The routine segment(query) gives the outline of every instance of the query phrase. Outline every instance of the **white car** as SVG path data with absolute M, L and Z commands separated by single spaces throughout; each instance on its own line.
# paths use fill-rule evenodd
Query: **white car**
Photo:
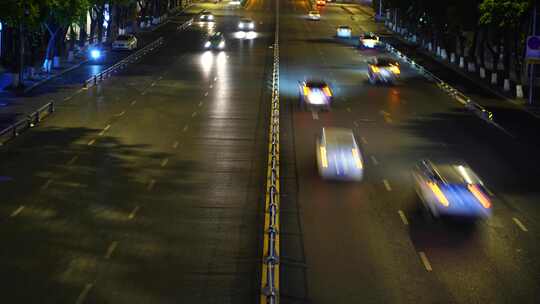
M 214 15 L 211 13 L 207 11 L 205 11 L 200 14 L 199 19 L 202 22 L 210 22 L 214 21 Z
M 372 33 L 363 33 L 359 38 L 359 46 L 362 48 L 368 48 L 372 49 L 378 46 L 379 46 L 380 40 L 379 42 L 379 37 Z
M 309 11 L 308 14 L 308 19 L 311 20 L 319 21 L 321 18 L 319 11 Z
M 412 174 L 415 189 L 420 199 L 429 215 L 436 218 L 443 216 L 466 218 L 473 219 L 490 217 L 492 211 L 492 204 L 488 192 L 480 178 L 474 173 L 470 167 L 463 162 L 448 162 L 434 163 L 428 160 L 423 160 L 413 169 Z
M 376 57 L 368 62 L 368 79 L 371 84 L 382 83 L 392 84 L 397 81 L 401 73 L 399 62 L 391 58 L 387 57 Z
M 345 25 L 341 25 L 337 28 L 337 32 L 336 34 L 338 38 L 351 38 L 352 32 L 352 31 L 351 27 Z
M 138 41 L 136 37 L 133 35 L 121 35 L 116 38 L 116 39 L 112 44 L 112 50 L 132 50 L 136 49 L 138 45 Z
M 359 148 L 353 133 L 351 129 L 335 128 L 323 128 L 320 136 L 317 140 L 316 147 L 317 162 L 320 176 L 325 179 L 341 180 L 348 181 L 358 181 L 362 180 L 364 172 L 364 163 L 361 152 Z
M 231 0 L 229 3 L 229 5 L 234 6 L 238 6 L 242 3 L 238 0 Z
M 250 19 L 244 18 L 245 19 L 241 19 L 238 24 L 238 29 L 241 30 L 254 30 L 255 26 L 255 22 L 254 21 Z

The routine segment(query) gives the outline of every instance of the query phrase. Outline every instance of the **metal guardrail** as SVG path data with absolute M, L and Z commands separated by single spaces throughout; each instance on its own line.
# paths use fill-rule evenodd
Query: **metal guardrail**
M 265 204 L 263 253 L 260 303 L 264 304 L 269 303 L 274 304 L 279 302 L 279 274 L 280 264 L 279 259 L 280 245 L 279 230 L 280 186 L 279 182 L 280 170 L 279 164 L 280 154 L 280 113 L 279 90 L 279 1 L 276 1 L 276 18 L 275 41 L 273 47 L 273 58 L 274 56 L 272 76 L 271 111 L 269 131 L 267 174 Z
M 489 123 L 494 125 L 499 128 L 501 128 L 494 120 L 493 113 L 487 110 L 487 109 L 475 102 L 468 96 L 464 94 L 441 79 L 420 65 L 398 50 L 388 43 L 385 43 L 386 50 L 392 53 L 415 68 L 423 75 L 430 80 L 436 83 L 438 87 L 445 91 L 448 95 L 452 97 L 462 104 L 470 111 L 481 119 Z
M 55 111 L 54 101 L 49 102 L 37 110 L 28 115 L 24 118 L 12 124 L 0 131 L 0 146 L 11 140 L 30 128 L 37 126 L 44 119 Z
M 91 77 L 84 82 L 83 86 L 86 88 L 92 87 L 105 79 L 110 77 L 114 73 L 120 70 L 124 69 L 130 64 L 134 63 L 147 54 L 152 51 L 163 45 L 164 41 L 163 37 L 158 38 L 158 39 L 132 54 L 123 59 L 112 66 Z

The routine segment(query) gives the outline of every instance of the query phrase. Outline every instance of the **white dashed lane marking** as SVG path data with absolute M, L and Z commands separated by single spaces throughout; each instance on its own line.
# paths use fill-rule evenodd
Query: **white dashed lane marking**
M 409 224 L 407 219 L 403 211 L 401 210 L 399 210 L 398 213 L 404 225 L 408 225 Z
M 186 132 L 189 128 L 189 127 L 187 124 L 185 127 L 184 125 L 183 132 Z
M 368 144 L 368 142 L 366 138 L 365 137 L 361 137 L 361 140 L 363 144 Z
M 137 102 L 137 100 L 133 100 L 130 104 L 132 106 L 136 104 Z
M 389 182 L 387 181 L 389 180 L 384 179 L 383 182 L 384 185 L 386 190 L 390 192 L 391 190 L 392 192 L 392 189 Z
M 175 141 L 172 146 L 175 150 L 178 146 L 179 144 L 179 142 L 178 141 Z
M 155 179 L 151 179 L 148 184 L 147 186 L 147 190 L 149 191 L 153 189 L 155 185 L 156 181 Z
M 77 161 L 79 156 L 77 155 L 73 156 L 66 164 L 67 166 L 71 166 L 72 165 Z
M 136 206 L 131 212 L 128 216 L 128 219 L 132 220 L 133 219 L 134 219 L 139 209 L 139 206 Z
M 169 160 L 170 159 L 166 158 L 162 160 L 160 165 L 162 166 L 160 167 L 165 167 L 169 161 Z
M 525 226 L 518 218 L 514 217 L 513 216 L 513 220 L 516 225 L 524 232 L 528 232 L 528 230 Z
M 24 209 L 25 207 L 23 206 L 21 206 L 19 207 L 10 214 L 10 217 L 15 217 L 21 213 Z
M 424 265 L 425 269 L 429 272 L 433 271 L 432 270 L 432 267 L 426 255 L 423 251 L 420 251 L 419 254 L 421 260 Z
M 47 180 L 43 186 L 42 185 L 41 189 L 44 190 L 48 189 L 51 184 L 52 184 L 53 180 L 52 179 L 48 179 L 50 180 Z
M 370 156 L 370 157 L 372 161 L 375 166 L 378 165 L 378 160 L 374 157 L 376 156 Z
M 91 146 L 95 143 L 95 139 L 91 139 L 87 144 L 89 146 Z
M 104 257 L 106 258 L 104 259 L 110 259 L 112 255 L 118 244 L 118 242 L 117 241 L 113 241 L 109 246 Z
M 105 132 L 109 130 L 111 126 L 110 124 L 106 126 L 99 134 L 99 136 L 103 136 Z
M 88 294 L 89 293 L 93 286 L 93 284 L 89 283 L 88 285 L 87 283 L 77 299 L 76 304 L 83 304 Z
M 312 111 L 312 116 L 313 120 L 317 120 L 319 119 L 318 112 L 314 111 Z

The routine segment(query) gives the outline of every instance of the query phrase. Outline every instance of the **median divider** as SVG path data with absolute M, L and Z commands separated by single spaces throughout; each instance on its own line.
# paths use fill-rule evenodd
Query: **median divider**
M 29 129 L 38 125 L 44 119 L 55 111 L 54 101 L 50 101 L 50 102 L 44 105 L 40 108 L 24 118 L 8 126 L 2 130 L 0 130 L 0 146 L 13 139 L 25 131 Z
M 279 259 L 280 247 L 280 239 L 279 235 L 280 231 L 279 211 L 280 207 L 280 185 L 279 181 L 280 171 L 280 112 L 279 89 L 279 1 L 276 1 L 276 18 L 275 41 L 273 47 L 273 65 L 271 85 L 271 110 L 269 130 L 268 145 L 267 176 L 266 182 L 265 205 L 263 240 L 263 253 L 261 279 L 261 290 L 260 303 L 264 304 L 269 303 L 279 303 L 279 277 L 280 263 Z

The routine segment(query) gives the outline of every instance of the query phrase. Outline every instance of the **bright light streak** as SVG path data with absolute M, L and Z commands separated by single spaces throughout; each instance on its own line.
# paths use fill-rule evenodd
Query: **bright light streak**
M 466 183 L 471 184 L 473 183 L 472 180 L 465 169 L 464 166 L 460 165 L 458 165 L 457 168 L 460 173 L 464 179 L 465 179 Z
M 352 151 L 353 158 L 355 162 L 357 169 L 362 169 L 363 167 L 363 165 L 361 160 L 357 149 L 355 148 L 353 148 Z
M 210 47 L 211 43 L 210 41 L 207 41 L 204 46 L 206 48 Z
M 246 39 L 251 40 L 257 38 L 257 33 L 254 31 L 249 31 L 248 33 L 247 31 L 246 38 Z
M 200 59 L 200 63 L 203 73 L 207 79 L 214 63 L 214 56 L 212 52 L 210 51 L 206 51 L 201 55 Z
M 440 189 L 436 183 L 428 182 L 427 184 L 430 188 L 437 198 L 438 202 L 444 206 L 447 207 L 449 206 L 449 202 L 442 191 Z
M 491 204 L 490 201 L 482 192 L 478 187 L 478 186 L 473 184 L 469 184 L 468 187 L 469 190 L 480 203 L 485 209 L 487 209 L 491 208 Z
M 321 160 L 321 164 L 323 168 L 327 168 L 328 166 L 327 154 L 326 149 L 324 146 L 320 146 Z
M 239 31 L 234 33 L 234 37 L 237 39 L 244 39 L 246 37 L 247 33 L 243 31 Z

